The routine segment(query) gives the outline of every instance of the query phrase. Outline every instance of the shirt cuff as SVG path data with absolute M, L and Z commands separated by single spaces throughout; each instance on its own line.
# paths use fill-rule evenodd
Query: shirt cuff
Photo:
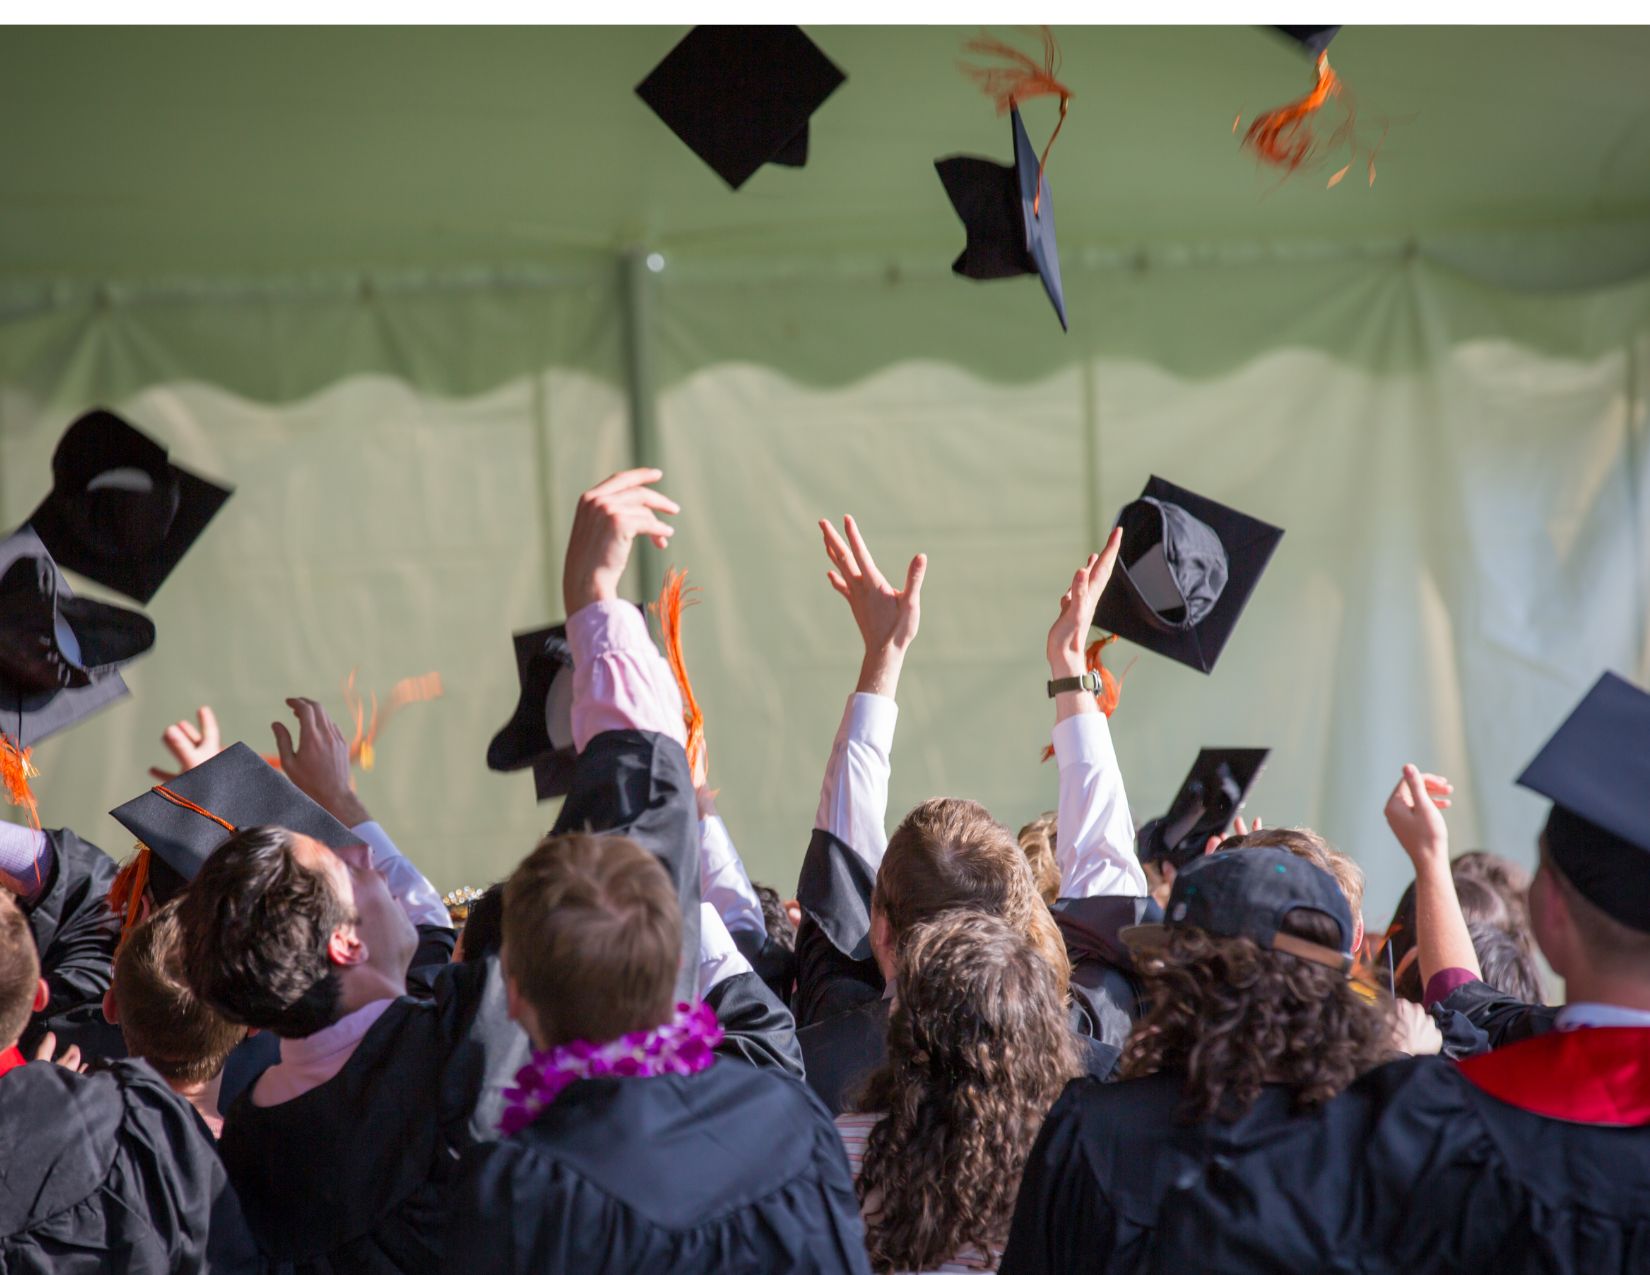
M 1056 723 L 1052 731 L 1052 739 L 1058 767 L 1062 770 L 1072 765 L 1083 764 L 1099 767 L 1115 766 L 1115 752 L 1110 738 L 1108 721 L 1103 713 L 1081 713 Z
M 641 609 L 627 601 L 615 599 L 590 603 L 567 619 L 566 630 L 574 665 L 587 664 L 604 655 L 644 650 L 657 655 Z
M 415 926 L 420 925 L 454 928 L 451 916 L 434 887 L 402 853 L 376 821 L 369 821 L 352 827 L 350 831 L 368 846 L 373 868 L 383 875 L 392 895 Z
M 842 736 L 869 744 L 885 754 L 891 752 L 897 723 L 898 707 L 896 700 L 886 696 L 855 692 L 849 699 L 842 723 Z
M 1478 977 L 1467 970 L 1457 967 L 1437 971 L 1427 982 L 1422 1001 L 1423 1007 L 1428 1009 L 1447 998 L 1455 990 L 1470 983 L 1481 981 Z

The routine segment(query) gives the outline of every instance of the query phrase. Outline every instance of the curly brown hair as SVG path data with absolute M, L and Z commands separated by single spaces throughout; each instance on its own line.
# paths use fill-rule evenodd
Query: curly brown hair
M 1140 956 L 1137 963 L 1150 1009 L 1135 1027 L 1123 1051 L 1120 1075 L 1129 1080 L 1167 1070 L 1185 1073 L 1183 1119 L 1236 1119 L 1246 1112 L 1268 1083 L 1290 1088 L 1298 1108 L 1316 1107 L 1342 1091 L 1360 1074 L 1392 1056 L 1386 1005 L 1359 990 L 1342 972 L 1278 951 L 1264 949 L 1248 938 L 1215 936 L 1193 926 L 1172 927 L 1162 948 Z M 1343 943 L 1337 924 L 1322 912 L 1296 908 L 1284 915 L 1281 931 L 1336 950 Z
M 1076 1040 L 1068 1026 L 1061 981 L 1022 930 L 981 912 L 955 910 L 913 926 L 900 947 L 897 1000 L 889 1019 L 887 1063 L 867 1080 L 857 1105 L 860 1110 L 884 1113 L 868 1137 L 857 1188 L 866 1212 L 866 1246 L 874 1270 L 930 1270 L 969 1245 L 990 1254 L 1005 1242 L 1026 1157 L 1048 1110 L 1067 1082 L 1082 1071 Z

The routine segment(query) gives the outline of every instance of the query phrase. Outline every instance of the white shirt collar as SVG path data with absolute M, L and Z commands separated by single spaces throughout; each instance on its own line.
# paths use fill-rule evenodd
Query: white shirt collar
M 1555 1020 L 1555 1027 L 1559 1030 L 1570 1030 L 1593 1027 L 1650 1027 L 1650 1011 L 1594 1002 L 1576 1002 L 1563 1006 Z

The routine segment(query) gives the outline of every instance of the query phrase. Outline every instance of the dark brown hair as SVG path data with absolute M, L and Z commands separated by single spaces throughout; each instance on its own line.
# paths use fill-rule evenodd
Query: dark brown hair
M 1337 1094 L 1361 1073 L 1390 1056 L 1389 1029 L 1383 1005 L 1369 999 L 1340 971 L 1260 946 L 1244 937 L 1217 937 L 1193 926 L 1171 928 L 1164 948 L 1141 956 L 1137 963 L 1150 1009 L 1134 1028 L 1122 1055 L 1121 1075 L 1132 1079 L 1167 1070 L 1185 1073 L 1182 1114 L 1186 1119 L 1236 1119 L 1249 1109 L 1265 1084 L 1278 1083 L 1290 1088 L 1298 1107 L 1315 1107 Z M 1295 909 L 1283 916 L 1282 931 L 1335 950 L 1342 946 L 1338 926 L 1329 916 L 1315 910 Z
M 1057 812 L 1050 811 L 1041 815 L 1020 829 L 1017 840 L 1030 865 L 1038 891 L 1046 904 L 1052 907 L 1059 897 L 1061 878 L 1056 855 L 1057 841 Z
M 671 1017 L 676 976 L 682 956 L 682 922 L 676 890 L 658 859 L 625 838 L 579 833 L 544 839 L 505 883 L 503 907 L 504 967 L 537 1015 L 545 1046 L 576 1040 L 604 1041 L 661 1024 Z
M 27 918 L 11 893 L 0 888 L 0 1050 L 15 1044 L 23 1032 L 33 1011 L 34 999 L 40 977 L 40 965 L 35 940 Z
M 888 1060 L 866 1083 L 857 1106 L 883 1115 L 870 1133 L 856 1189 L 868 1204 L 866 1248 L 874 1270 L 931 1270 L 966 1246 L 990 1252 L 1005 1241 L 1025 1160 L 1049 1106 L 1081 1067 L 1075 1039 L 1068 1027 L 1060 981 L 1022 931 L 997 918 L 972 911 L 952 911 L 912 927 L 899 950 L 897 998 L 888 1023 Z
M 877 875 L 873 903 L 883 911 L 898 942 L 916 924 L 953 909 L 968 909 L 998 917 L 1028 936 L 1056 972 L 1063 997 L 1069 982 L 1070 967 L 1063 939 L 1038 891 L 1025 856 L 1013 835 L 976 802 L 951 798 L 933 798 L 915 807 L 894 831 Z
M 221 1071 L 231 1051 L 246 1037 L 245 1028 L 231 1023 L 195 996 L 182 975 L 182 929 L 178 914 L 178 903 L 175 899 L 128 932 L 116 954 L 112 985 L 121 1031 L 130 1055 L 142 1058 L 166 1079 L 192 1085 L 209 1081 Z
M 324 873 L 301 864 L 293 852 L 293 834 L 277 826 L 240 829 L 211 854 L 180 900 L 179 917 L 183 930 L 183 971 L 192 990 L 231 1021 L 271 1031 L 285 1038 L 304 1038 L 334 1023 L 340 1015 L 342 984 L 327 952 L 332 933 L 353 921 L 352 914 Z

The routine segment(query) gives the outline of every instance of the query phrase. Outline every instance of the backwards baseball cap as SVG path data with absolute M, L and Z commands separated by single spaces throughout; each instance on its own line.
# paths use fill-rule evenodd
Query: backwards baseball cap
M 1257 847 L 1218 852 L 1196 860 L 1177 873 L 1163 923 L 1132 926 L 1121 930 L 1120 937 L 1138 954 L 1163 945 L 1172 929 L 1192 926 L 1215 936 L 1248 938 L 1262 948 L 1278 951 L 1349 973 L 1354 965 L 1349 953 L 1354 927 L 1347 899 L 1332 875 L 1280 847 Z M 1281 931 L 1284 916 L 1297 908 L 1320 912 L 1335 922 L 1341 937 L 1337 951 Z

